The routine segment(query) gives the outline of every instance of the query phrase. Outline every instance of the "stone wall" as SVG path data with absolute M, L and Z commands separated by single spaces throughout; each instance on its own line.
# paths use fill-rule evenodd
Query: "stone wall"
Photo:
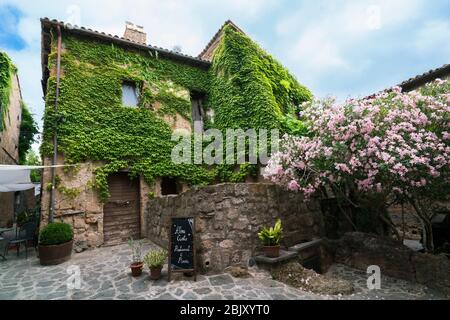
M 55 211 L 54 217 L 56 221 L 62 221 L 72 225 L 74 232 L 74 238 L 75 248 L 83 248 L 100 246 L 103 242 L 103 205 L 100 201 L 96 191 L 93 187 L 94 171 L 101 163 L 86 162 L 71 168 L 56 168 L 57 184 L 56 190 Z M 41 228 L 47 224 L 48 222 L 51 188 L 51 168 L 43 169 L 41 208 Z M 44 165 L 51 165 L 51 158 L 44 158 Z M 58 164 L 63 164 L 64 160 L 63 156 L 58 156 Z
M 356 232 L 347 234 L 339 240 L 329 240 L 322 243 L 326 253 L 327 260 L 348 265 L 361 270 L 366 271 L 368 266 L 373 265 L 379 266 L 382 274 L 393 277 L 423 284 L 427 286 L 441 291 L 450 297 L 450 260 L 444 255 L 433 255 L 416 252 L 403 245 L 403 244 L 391 238 Z
M 221 272 L 228 266 L 240 264 L 248 264 L 249 258 L 260 252 L 262 247 L 256 233 L 265 225 L 273 225 L 278 217 L 282 220 L 284 231 L 284 237 L 281 244 L 286 247 L 321 236 L 323 232 L 323 223 L 319 205 L 316 201 L 305 202 L 300 194 L 288 192 L 273 184 L 249 183 L 241 184 L 222 184 L 200 188 L 195 188 L 176 196 L 168 196 L 149 200 L 146 208 L 147 238 L 164 247 L 168 247 L 168 225 L 171 217 L 183 217 L 192 216 L 196 217 L 196 225 L 197 261 L 199 269 L 205 272 Z
M 22 111 L 21 102 L 21 96 L 19 82 L 17 75 L 12 75 L 12 83 L 10 97 L 10 101 L 4 123 L 5 125 L 4 129 L 0 133 L 0 164 L 4 164 L 13 165 L 18 164 L 19 158 L 18 149 L 20 129 Z M 15 206 L 14 201 L 15 197 L 13 192 L 8 193 L 0 193 L 0 227 L 5 227 L 14 217 L 14 210 Z
M 7 113 L 5 116 L 5 125 L 4 130 L 0 132 L 0 164 L 9 164 L 11 165 L 18 164 L 19 156 L 18 151 L 19 137 L 22 112 L 20 87 L 17 75 L 13 75 L 11 79 L 12 83 L 10 97 L 10 103 L 8 107 Z
M 97 247 L 103 245 L 104 241 L 103 234 L 103 208 L 104 204 L 100 201 L 97 191 L 94 187 L 95 174 L 94 173 L 95 169 L 103 165 L 103 162 L 92 162 L 88 161 L 77 165 L 74 167 L 60 167 L 55 169 L 57 180 L 57 184 L 55 194 L 55 221 L 62 221 L 71 225 L 74 230 L 74 247 L 76 251 L 81 251 L 90 247 Z M 157 196 L 161 195 L 159 178 L 153 185 L 149 185 L 140 177 L 140 197 L 141 235 L 145 236 L 147 224 L 145 220 L 146 216 L 144 210 L 149 199 L 149 194 L 152 193 Z M 41 228 L 48 223 L 51 189 L 51 168 L 45 168 L 43 171 L 41 209 Z M 57 160 L 57 164 L 65 164 L 64 157 L 60 154 Z M 52 159 L 45 157 L 43 161 L 44 165 L 51 165 Z
M 400 206 L 402 205 L 394 205 L 388 209 L 390 216 L 396 228 L 399 233 L 404 239 L 419 240 L 421 239 L 422 231 L 423 228 L 420 220 L 415 213 L 413 208 L 408 205 Z

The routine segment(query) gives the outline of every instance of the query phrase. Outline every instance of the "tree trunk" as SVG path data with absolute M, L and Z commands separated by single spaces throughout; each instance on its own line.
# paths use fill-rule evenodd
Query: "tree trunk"
M 426 252 L 430 253 L 434 253 L 434 248 L 433 233 L 431 221 L 429 217 L 426 212 L 423 211 L 421 207 L 417 204 L 415 200 L 409 197 L 408 201 L 413 207 L 421 221 L 423 226 L 423 244 L 426 251 Z
M 434 252 L 434 247 L 433 234 L 431 221 L 428 219 L 423 219 L 423 223 L 424 229 L 423 234 L 424 232 L 424 238 L 423 243 L 427 252 L 432 253 Z

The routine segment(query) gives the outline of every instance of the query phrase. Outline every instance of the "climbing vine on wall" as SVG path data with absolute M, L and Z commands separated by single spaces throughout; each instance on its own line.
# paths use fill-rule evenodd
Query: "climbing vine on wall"
M 215 53 L 211 70 L 212 78 L 208 98 L 208 107 L 213 109 L 215 114 L 214 126 L 221 129 L 234 128 L 243 128 L 266 129 L 277 128 L 285 131 L 289 131 L 286 125 L 286 115 L 295 115 L 299 110 L 300 104 L 311 99 L 312 95 L 310 91 L 299 83 L 284 67 L 255 43 L 247 36 L 235 31 L 231 26 L 225 26 L 224 35 Z
M 13 64 L 9 57 L 5 53 L 0 51 L 0 132 L 3 131 L 5 119 L 8 109 L 11 90 L 12 80 L 12 75 L 16 73 L 17 71 L 16 67 Z
M 50 138 L 57 127 L 59 153 L 63 153 L 67 163 L 79 163 L 87 160 L 102 161 L 105 165 L 95 170 L 95 185 L 102 200 L 108 199 L 107 176 L 127 167 L 131 176 L 142 175 L 149 184 L 157 177 L 170 176 L 192 185 L 205 185 L 217 180 L 221 169 L 191 164 L 174 164 L 171 160 L 171 152 L 176 142 L 171 141 L 172 128 L 167 121 L 167 117 L 181 116 L 185 121 L 191 122 L 191 105 L 189 92 L 200 92 L 206 94 L 205 109 L 214 109 L 216 116 L 213 126 L 211 121 L 206 126 L 221 128 L 283 128 L 284 114 L 294 114 L 298 104 L 311 98 L 310 92 L 299 84 L 282 66 L 249 39 L 227 29 L 226 34 L 211 68 L 207 70 L 161 58 L 151 51 L 124 49 L 111 44 L 95 42 L 68 34 L 63 34 L 64 44 L 62 63 L 61 91 L 57 115 L 53 107 L 55 97 L 56 79 L 53 71 L 48 81 L 47 104 L 44 122 L 44 136 L 41 152 L 47 156 L 52 155 L 53 149 Z M 135 83 L 140 90 L 139 105 L 134 108 L 122 106 L 122 85 L 123 81 Z M 253 174 L 254 168 L 245 165 L 237 172 L 230 174 L 232 168 L 222 167 L 222 176 L 233 181 L 243 180 L 245 174 Z M 54 69 L 56 57 L 55 49 L 49 58 L 49 70 Z
M 38 132 L 37 124 L 25 103 L 21 101 L 22 111 L 22 116 L 20 128 L 19 143 L 19 163 L 24 164 L 26 161 L 27 154 L 35 140 L 35 136 Z

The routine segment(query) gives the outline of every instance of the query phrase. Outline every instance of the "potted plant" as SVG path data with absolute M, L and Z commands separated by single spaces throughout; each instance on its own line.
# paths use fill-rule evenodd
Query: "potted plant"
M 158 280 L 161 276 L 161 271 L 164 264 L 167 258 L 168 253 L 165 249 L 161 249 L 159 250 L 155 250 L 151 251 L 144 257 L 144 261 L 147 266 L 149 267 L 150 271 L 150 278 L 153 280 Z
M 267 257 L 274 258 L 279 257 L 280 253 L 280 247 L 279 243 L 281 239 L 282 235 L 282 228 L 281 221 L 282 220 L 278 219 L 274 227 L 269 228 L 265 227 L 257 234 L 262 241 L 264 246 L 264 252 Z
M 54 223 L 50 223 L 43 227 L 39 235 L 39 257 L 41 265 L 57 265 L 70 259 L 72 253 L 73 243 L 73 232 L 72 228 L 69 224 L 56 222 Z
M 142 273 L 143 266 L 142 255 L 142 241 L 140 240 L 136 241 L 130 238 L 128 242 L 129 246 L 131 247 L 132 253 L 132 262 L 130 266 L 132 274 L 133 277 L 137 277 L 141 275 Z

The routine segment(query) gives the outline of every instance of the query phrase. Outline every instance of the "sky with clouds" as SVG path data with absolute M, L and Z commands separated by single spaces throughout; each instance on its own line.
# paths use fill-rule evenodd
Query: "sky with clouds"
M 364 96 L 397 84 L 411 77 L 450 62 L 450 0 L 298 0 L 235 0 L 221 1 L 199 0 L 73 0 L 67 1 L 39 0 L 0 0 L 0 50 L 6 51 L 18 67 L 24 99 L 38 120 L 40 125 L 44 107 L 40 82 L 41 76 L 40 51 L 40 17 L 47 17 L 64 21 L 112 34 L 123 35 L 125 21 L 131 21 L 145 28 L 150 44 L 170 49 L 179 45 L 184 53 L 196 56 L 203 48 L 225 20 L 231 19 L 264 48 L 290 69 L 292 73 L 318 97 L 335 96 L 341 100 L 350 97 Z

